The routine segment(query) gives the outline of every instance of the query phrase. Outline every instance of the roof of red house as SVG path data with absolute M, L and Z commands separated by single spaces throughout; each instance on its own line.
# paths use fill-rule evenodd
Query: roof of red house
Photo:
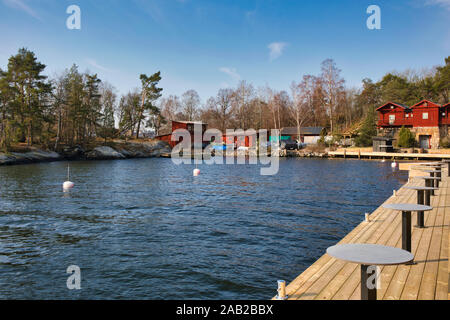
M 441 107 L 450 107 L 450 103 L 446 103 L 448 104 L 445 104 Z
M 423 105 L 424 103 L 428 104 L 425 106 L 430 107 L 440 107 L 440 105 L 428 100 L 423 100 L 419 102 L 412 106 L 411 108 L 417 107 Z
M 375 110 L 378 111 L 383 108 L 387 106 L 392 105 L 400 107 L 404 109 L 410 109 L 410 107 L 406 105 L 398 103 L 392 102 L 387 102 L 387 103 L 380 107 Z

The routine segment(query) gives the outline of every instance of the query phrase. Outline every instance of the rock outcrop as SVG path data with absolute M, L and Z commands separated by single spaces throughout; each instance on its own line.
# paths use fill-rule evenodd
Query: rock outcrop
M 33 147 L 31 151 L 20 153 L 16 152 L 0 153 L 0 165 L 10 165 L 27 163 L 40 162 L 63 160 L 107 160 L 133 158 L 143 158 L 160 157 L 166 154 L 170 154 L 171 150 L 170 146 L 166 143 L 158 140 L 143 142 L 115 142 L 108 146 L 97 146 L 92 149 L 86 150 L 80 146 L 65 147 L 58 153 L 51 151 L 44 151 Z
M 124 155 L 110 147 L 106 146 L 99 146 L 90 151 L 86 153 L 86 159 L 93 160 L 101 160 L 120 159 L 124 159 L 125 157 Z
M 0 153 L 0 165 L 8 165 L 29 163 L 38 162 L 46 162 L 59 160 L 63 159 L 61 155 L 55 152 L 49 151 L 45 151 L 38 149 L 32 151 L 24 153 L 10 152 L 12 153 Z
M 163 154 L 170 153 L 171 149 L 167 143 L 160 141 L 149 141 L 151 142 L 137 143 L 124 143 L 116 144 L 115 149 L 123 155 L 128 158 L 137 158 L 158 157 Z

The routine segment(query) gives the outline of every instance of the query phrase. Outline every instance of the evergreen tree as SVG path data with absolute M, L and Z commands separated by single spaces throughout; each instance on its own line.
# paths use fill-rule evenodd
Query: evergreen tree
M 150 76 L 143 74 L 140 75 L 141 85 L 142 83 L 141 94 L 141 103 L 137 115 L 137 122 L 136 139 L 138 139 L 140 131 L 141 124 L 146 118 L 146 113 L 151 112 L 154 108 L 158 108 L 153 104 L 161 95 L 162 88 L 156 87 L 161 79 L 160 72 L 158 72 Z
M 355 140 L 356 145 L 359 147 L 367 147 L 372 145 L 373 143 L 373 137 L 377 135 L 377 133 L 375 121 L 375 111 L 372 107 L 372 109 L 370 109 L 359 131 L 359 135 L 358 136 Z
M 16 55 L 9 58 L 8 63 L 8 69 L 5 76 L 6 80 L 9 84 L 14 95 L 14 99 L 11 102 L 11 119 L 17 126 L 17 132 L 19 136 L 19 141 L 23 142 L 26 141 L 28 145 L 32 145 L 35 133 L 39 135 L 42 128 L 41 123 L 46 108 L 48 108 L 49 96 L 52 89 L 51 84 L 45 81 L 48 78 L 42 74 L 46 66 L 38 61 L 34 53 L 22 47 Z
M 416 143 L 415 139 L 415 135 L 408 129 L 403 126 L 402 127 L 400 130 L 399 135 L 398 146 L 400 147 L 409 148 L 414 147 Z

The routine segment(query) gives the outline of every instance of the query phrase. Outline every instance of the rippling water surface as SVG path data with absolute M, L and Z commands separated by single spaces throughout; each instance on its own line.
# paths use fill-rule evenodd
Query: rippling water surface
M 72 180 L 77 184 L 71 193 L 62 193 L 61 184 L 65 179 L 67 163 L 61 162 L 5 167 L 0 167 L 0 298 L 42 299 L 267 299 L 276 294 L 277 279 L 292 280 L 323 254 L 328 246 L 333 245 L 364 219 L 364 213 L 374 210 L 404 182 L 405 175 L 392 171 L 389 163 L 359 161 L 280 159 L 280 172 L 275 176 L 261 176 L 257 165 L 201 165 L 201 176 L 192 178 L 192 165 L 175 166 L 169 159 L 139 159 L 119 161 L 71 162 Z M 67 290 L 68 265 L 78 265 L 81 269 L 81 290 Z

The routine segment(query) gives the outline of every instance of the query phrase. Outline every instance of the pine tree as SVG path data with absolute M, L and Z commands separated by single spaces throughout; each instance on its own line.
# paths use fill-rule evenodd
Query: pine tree
M 137 121 L 136 139 L 138 139 L 140 131 L 141 124 L 146 118 L 146 112 L 151 112 L 152 109 L 156 107 L 154 103 L 161 95 L 162 88 L 156 87 L 161 79 L 160 72 L 158 72 L 148 77 L 144 74 L 140 74 L 140 79 L 142 84 L 141 95 L 141 103 L 139 107 Z
M 409 148 L 414 147 L 416 143 L 415 139 L 415 135 L 408 129 L 403 126 L 402 127 L 400 130 L 399 135 L 398 146 L 400 147 Z
M 367 147 L 372 145 L 373 143 L 373 137 L 377 135 L 377 132 L 375 122 L 375 111 L 373 108 L 369 109 L 365 119 L 359 132 L 358 136 L 355 140 L 356 145 L 360 147 Z

